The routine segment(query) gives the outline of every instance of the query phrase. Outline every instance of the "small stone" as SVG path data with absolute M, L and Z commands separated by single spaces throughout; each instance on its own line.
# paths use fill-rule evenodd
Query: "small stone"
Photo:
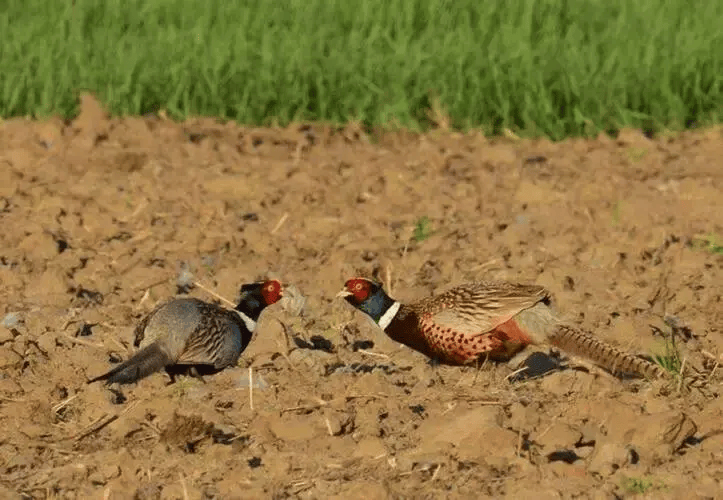
M 575 454 L 581 459 L 586 459 L 590 457 L 594 451 L 594 446 L 579 446 L 574 449 Z
M 17 247 L 27 258 L 39 263 L 49 261 L 58 254 L 58 247 L 53 237 L 47 233 L 31 233 L 20 242 Z
M 526 405 L 520 402 L 516 402 L 511 404 L 508 411 L 509 413 L 509 423 L 510 427 L 515 429 L 535 427 L 539 425 L 541 418 L 541 411 L 538 403 L 533 403 Z
M 192 272 L 186 268 L 182 268 L 179 272 L 177 279 L 177 286 L 181 288 L 189 288 L 193 286 L 195 278 Z
M 29 341 L 27 334 L 22 334 L 15 337 L 12 346 L 5 346 L 8 347 L 12 347 L 12 351 L 21 357 L 25 355 Z M 0 369 L 3 365 L 1 360 L 0 362 Z M 2 359 L 2 354 L 0 354 L 0 360 Z
M 542 446 L 546 454 L 556 450 L 567 449 L 573 449 L 575 444 L 582 438 L 582 433 L 578 430 L 573 428 L 567 424 L 560 422 L 556 422 L 550 427 L 544 430 L 539 436 L 531 435 L 530 439 Z
M 284 295 L 280 301 L 280 305 L 284 311 L 292 316 L 301 316 L 303 315 L 306 303 L 306 297 L 304 297 L 296 286 L 292 284 L 287 284 L 284 289 Z
M 35 133 L 37 141 L 47 149 L 51 149 L 55 145 L 59 143 L 62 139 L 63 133 L 63 127 L 64 125 L 62 121 L 56 118 L 48 121 L 39 125 L 36 130 Z
M 0 326 L 0 344 L 11 341 L 14 339 L 14 335 L 12 331 L 6 327 Z
M 604 476 L 612 475 L 618 469 L 628 464 L 630 460 L 631 452 L 623 444 L 615 442 L 606 442 L 597 444 L 588 464 L 588 471 L 594 473 Z
M 107 465 L 99 468 L 89 475 L 88 479 L 92 483 L 98 485 L 104 485 L 110 480 L 120 476 L 121 472 L 118 465 Z
M 42 304 L 57 305 L 61 297 L 66 301 L 68 288 L 67 278 L 58 271 L 50 269 L 45 271 L 41 274 L 29 280 L 25 290 L 26 297 L 30 298 L 34 301 Z
M 339 436 L 351 432 L 354 427 L 354 416 L 348 413 L 331 411 L 327 411 L 325 418 L 329 433 L 333 436 Z
M 550 487 L 546 488 L 539 485 L 532 485 L 526 482 L 520 481 L 512 487 L 505 498 L 513 498 L 517 500 L 556 500 L 560 498 L 560 492 Z
M 0 498 L 4 498 L 7 500 L 21 500 L 26 497 L 24 497 L 21 495 L 2 485 L 0 485 Z
M 263 390 L 268 388 L 268 384 L 263 376 L 259 373 L 253 373 L 250 381 L 248 371 L 239 376 L 238 386 L 241 388 L 248 388 L 252 384 L 254 389 Z
M 641 417 L 639 424 L 636 428 L 632 441 L 639 453 L 647 455 L 652 459 L 667 458 L 680 448 L 687 440 L 697 433 L 697 425 L 692 419 L 683 413 L 676 411 L 670 411 Z
M 56 334 L 53 332 L 46 332 L 40 336 L 37 340 L 37 344 L 40 349 L 46 354 L 51 352 L 55 349 L 56 345 Z
M 9 396 L 22 393 L 23 391 L 22 387 L 14 380 L 5 375 L 0 376 L 0 395 Z
M 322 350 L 316 349 L 295 349 L 288 356 L 290 361 L 297 367 L 302 367 L 306 370 L 312 370 L 319 374 L 323 374 L 325 369 L 326 361 L 332 358 L 332 355 Z
M 540 382 L 540 388 L 552 394 L 559 396 L 563 396 L 581 390 L 583 383 L 580 372 L 571 370 L 566 370 L 568 371 L 553 372 L 543 378 Z
M 12 329 L 17 328 L 22 321 L 22 318 L 19 312 L 11 312 L 6 314 L 2 321 L 1 320 L 0 325 L 6 329 Z
M 0 369 L 4 370 L 15 366 L 22 362 L 22 357 L 14 351 L 8 347 L 0 347 Z
M 359 441 L 356 446 L 354 453 L 355 456 L 362 457 L 367 457 L 376 458 L 385 455 L 387 451 L 383 441 L 381 439 L 374 437 L 368 437 Z
M 149 482 L 139 486 L 136 490 L 134 496 L 133 495 L 134 500 L 160 500 L 163 488 L 158 482 Z

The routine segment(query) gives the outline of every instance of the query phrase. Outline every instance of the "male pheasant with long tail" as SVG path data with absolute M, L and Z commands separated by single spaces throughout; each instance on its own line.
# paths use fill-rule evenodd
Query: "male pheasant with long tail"
M 345 288 L 338 295 L 371 318 L 390 338 L 442 363 L 455 365 L 472 363 L 487 358 L 506 362 L 528 345 L 553 345 L 570 354 L 583 356 L 614 373 L 634 374 L 651 378 L 665 377 L 665 371 L 654 363 L 625 352 L 584 332 L 560 322 L 551 306 L 551 295 L 543 286 L 502 282 L 478 282 L 455 287 L 439 295 L 408 304 L 403 304 L 389 297 L 380 284 L 365 278 L 351 278 L 345 282 Z
M 173 299 L 158 306 L 139 323 L 135 330 L 134 346 L 142 348 L 134 356 L 102 375 L 91 379 L 88 383 L 103 380 L 108 384 L 116 383 L 127 384 L 135 382 L 153 373 L 165 368 L 173 381 L 175 372 L 193 368 L 197 374 L 199 368 L 213 373 L 236 364 L 241 354 L 251 341 L 261 312 L 268 306 L 277 302 L 283 295 L 282 284 L 276 279 L 242 285 L 240 300 L 234 311 L 193 298 Z

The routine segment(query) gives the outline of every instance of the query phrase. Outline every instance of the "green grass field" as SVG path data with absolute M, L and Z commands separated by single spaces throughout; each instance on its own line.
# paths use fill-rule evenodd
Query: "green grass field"
M 508 128 L 524 135 L 546 135 L 556 138 L 630 126 L 656 130 L 720 122 L 723 117 L 723 7 L 721 0 L 520 0 L 516 2 L 465 0 L 363 0 L 359 3 L 334 0 L 287 0 L 282 2 L 161 0 L 81 0 L 58 2 L 4 0 L 0 15 L 0 116 L 74 115 L 79 90 L 93 90 L 115 115 L 142 114 L 163 109 L 176 119 L 189 115 L 217 116 L 251 124 L 312 120 L 343 122 L 356 119 L 374 126 L 429 127 L 430 109 L 438 103 L 456 128 L 479 127 L 491 134 Z

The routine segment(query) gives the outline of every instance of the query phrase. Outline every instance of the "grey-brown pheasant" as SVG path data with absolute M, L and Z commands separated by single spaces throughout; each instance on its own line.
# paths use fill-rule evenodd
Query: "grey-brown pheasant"
M 614 373 L 635 374 L 652 378 L 664 377 L 666 372 L 659 366 L 642 358 L 624 352 L 584 332 L 560 322 L 553 311 L 549 292 L 543 286 L 495 282 L 480 282 L 459 286 L 434 297 L 426 298 L 411 304 L 403 304 L 389 297 L 379 284 L 365 278 L 353 278 L 346 281 L 344 289 L 338 295 L 371 318 L 390 338 L 443 363 L 450 364 L 468 364 L 487 357 L 504 362 L 528 345 L 553 345 L 570 354 L 583 356 Z
M 268 306 L 277 302 L 283 294 L 282 284 L 276 280 L 241 285 L 241 299 L 234 311 L 193 298 L 173 299 L 156 307 L 136 326 L 134 345 L 141 348 L 134 356 L 102 375 L 91 379 L 88 383 L 103 380 L 108 384 L 117 383 L 126 384 L 135 382 L 155 372 L 165 368 L 173 382 L 175 373 L 191 368 L 214 372 L 236 364 L 240 356 L 252 339 L 261 312 Z

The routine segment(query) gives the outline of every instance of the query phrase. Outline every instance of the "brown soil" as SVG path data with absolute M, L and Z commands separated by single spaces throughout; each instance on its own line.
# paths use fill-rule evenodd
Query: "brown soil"
M 85 98 L 80 116 L 74 122 L 10 120 L 0 123 L 0 320 L 0 497 L 5 498 L 525 498 L 614 498 L 645 492 L 649 498 L 723 498 L 723 407 L 718 362 L 723 351 L 723 240 L 723 183 L 723 130 L 717 129 L 649 139 L 634 130 L 594 140 L 521 141 L 439 131 L 420 136 L 395 132 L 372 138 L 358 128 L 304 127 L 253 130 L 202 118 L 179 124 L 158 117 L 109 119 L 91 98 Z M 598 370 L 570 369 L 511 384 L 507 365 L 462 368 L 430 365 L 423 357 L 390 341 L 335 296 L 346 278 L 360 272 L 387 281 L 394 297 L 410 301 L 467 280 L 484 278 L 534 282 L 548 286 L 571 321 L 632 352 L 662 353 L 672 331 L 685 364 L 710 377 L 704 392 L 659 382 L 617 380 Z M 265 312 L 257 335 L 238 367 L 204 379 L 183 378 L 171 386 L 163 373 L 122 389 L 124 398 L 86 380 L 132 352 L 132 328 L 143 314 L 178 291 L 179 275 L 187 274 L 223 296 L 234 299 L 240 284 L 270 272 L 297 286 L 308 300 L 301 317 L 277 305 Z M 422 242 L 413 238 L 414 224 L 427 215 L 431 232 Z M 188 293 L 207 300 L 215 299 L 197 286 Z M 252 367 L 253 396 L 250 400 L 248 367 Z

